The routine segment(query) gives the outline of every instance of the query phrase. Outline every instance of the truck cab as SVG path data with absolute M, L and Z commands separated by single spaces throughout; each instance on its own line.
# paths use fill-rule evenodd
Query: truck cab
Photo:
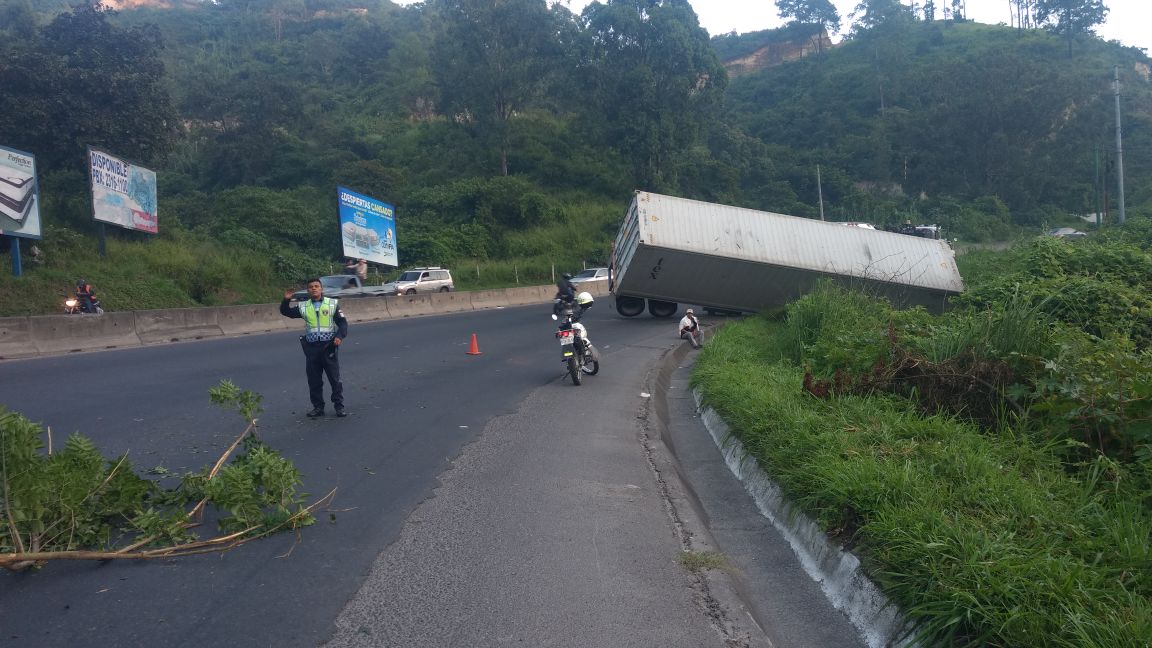
M 367 287 L 362 284 L 358 276 L 346 274 L 342 275 L 333 275 L 318 277 L 324 289 L 324 296 L 339 299 L 354 297 L 381 296 L 392 294 L 385 291 L 383 286 L 375 286 Z M 307 289 L 295 291 L 292 297 L 292 301 L 301 301 L 308 298 Z

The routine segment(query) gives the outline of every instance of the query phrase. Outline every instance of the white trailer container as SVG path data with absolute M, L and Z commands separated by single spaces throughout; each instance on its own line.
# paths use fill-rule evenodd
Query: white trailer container
M 822 277 L 887 298 L 898 307 L 922 305 L 937 313 L 944 308 L 947 297 L 964 291 L 952 248 L 942 241 L 637 191 L 615 240 L 610 288 L 620 315 L 635 316 L 644 311 L 645 301 L 652 316 L 669 317 L 676 313 L 679 304 L 700 305 L 710 310 L 752 312 L 783 306 L 808 292 Z

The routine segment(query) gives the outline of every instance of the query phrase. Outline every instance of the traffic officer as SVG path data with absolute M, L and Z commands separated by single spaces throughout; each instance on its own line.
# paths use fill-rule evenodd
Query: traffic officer
M 280 313 L 287 317 L 305 319 L 305 334 L 299 339 L 306 358 L 306 372 L 313 409 L 306 414 L 313 418 L 323 416 L 325 412 L 323 388 L 323 375 L 327 375 L 336 416 L 343 417 L 347 415 L 344 407 L 342 385 L 339 368 L 338 349 L 348 332 L 348 323 L 339 307 L 338 300 L 323 296 L 323 283 L 317 278 L 312 278 L 307 283 L 308 298 L 296 304 L 291 303 L 293 291 L 287 291 L 280 306 Z

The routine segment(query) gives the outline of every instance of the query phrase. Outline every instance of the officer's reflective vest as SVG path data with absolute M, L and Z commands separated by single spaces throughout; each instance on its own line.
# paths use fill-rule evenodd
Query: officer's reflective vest
M 334 319 L 338 306 L 338 300 L 324 297 L 318 309 L 314 301 L 308 300 L 300 303 L 300 308 L 305 324 L 305 334 L 304 339 L 309 342 L 331 341 L 335 336 L 338 329 Z

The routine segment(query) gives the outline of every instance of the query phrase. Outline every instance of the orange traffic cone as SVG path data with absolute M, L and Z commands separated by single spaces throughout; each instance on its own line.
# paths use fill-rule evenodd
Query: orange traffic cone
M 481 353 L 478 348 L 477 338 L 476 334 L 472 333 L 470 348 L 467 354 L 472 355 L 480 355 Z

